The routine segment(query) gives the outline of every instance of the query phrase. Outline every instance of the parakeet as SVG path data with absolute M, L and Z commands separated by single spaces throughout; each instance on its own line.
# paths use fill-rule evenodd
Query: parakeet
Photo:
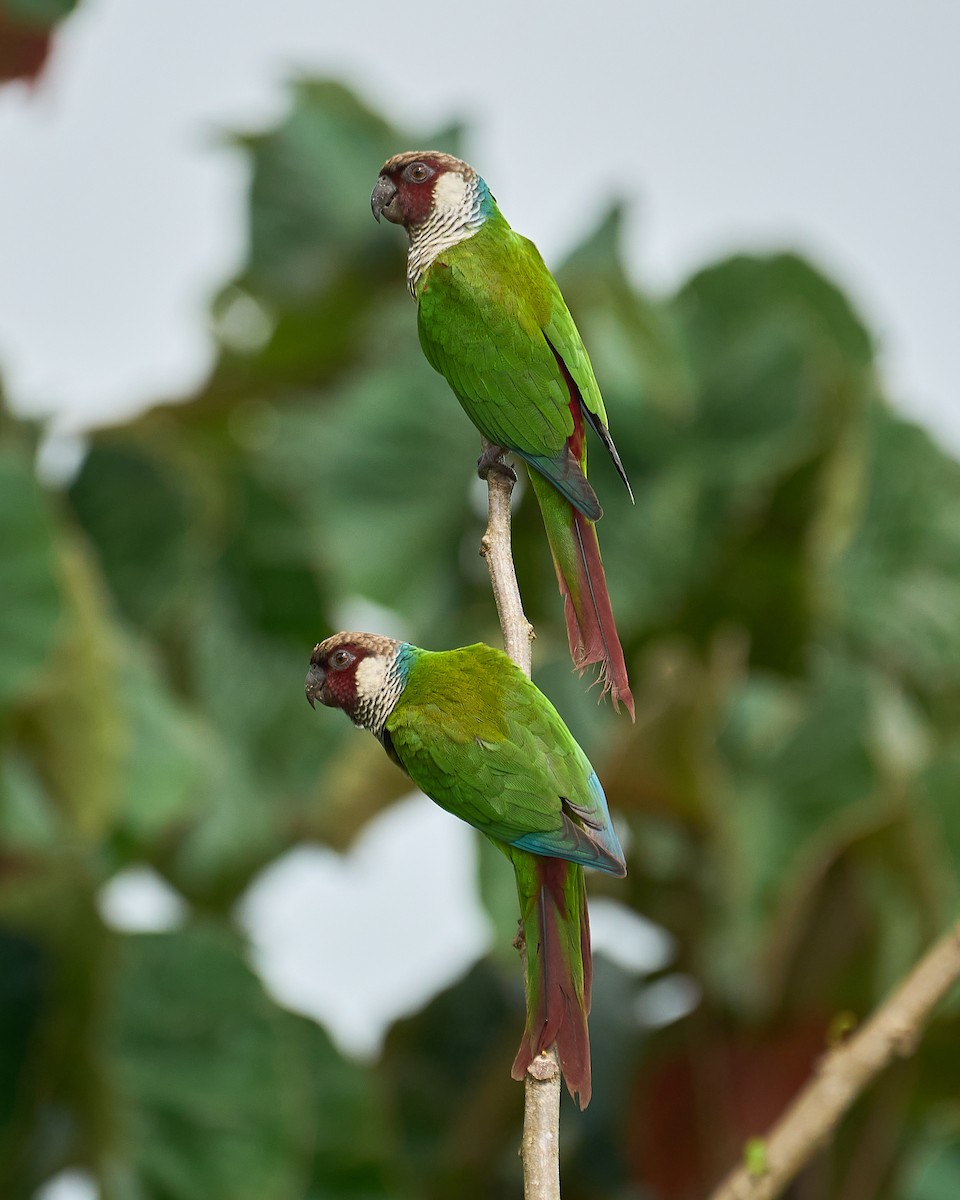
M 626 474 L 610 434 L 602 398 L 588 355 L 558 287 L 533 243 L 515 232 L 502 215 L 484 180 L 467 163 L 439 151 L 410 151 L 385 162 L 371 196 L 373 214 L 405 227 L 409 240 L 407 283 L 418 304 L 418 334 L 427 360 L 447 380 L 472 422 L 491 445 L 480 459 L 481 473 L 508 449 L 525 462 L 542 514 L 564 604 L 570 652 L 577 670 L 598 662 L 603 690 L 635 712 L 624 659 L 611 608 L 594 525 L 603 512 L 586 474 L 586 425 L 600 438 L 632 496 Z
M 374 634 L 342 632 L 315 646 L 305 684 L 307 700 L 343 710 L 355 724 L 374 733 L 392 760 L 436 803 L 483 832 L 513 862 L 526 950 L 527 1025 L 511 1073 L 521 1080 L 533 1059 L 556 1042 L 560 1066 L 571 1094 L 585 1107 L 592 1091 L 587 1016 L 590 1008 L 591 954 L 583 866 L 589 866 L 622 878 L 627 870 L 597 774 L 549 700 L 504 653 L 482 644 L 436 653 Z

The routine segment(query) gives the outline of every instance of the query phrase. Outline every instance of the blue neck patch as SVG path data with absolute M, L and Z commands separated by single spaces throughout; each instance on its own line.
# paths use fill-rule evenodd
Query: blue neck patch
M 405 683 L 408 677 L 411 666 L 416 656 L 417 648 L 410 643 L 402 642 L 398 648 L 393 668 L 396 673 Z
M 476 185 L 479 201 L 478 208 L 481 215 L 486 219 L 493 215 L 496 208 L 496 202 L 488 186 L 482 177 L 477 176 Z

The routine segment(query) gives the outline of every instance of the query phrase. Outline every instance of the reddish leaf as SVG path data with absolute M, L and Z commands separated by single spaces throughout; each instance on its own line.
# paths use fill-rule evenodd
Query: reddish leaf
M 0 4 L 0 83 L 18 79 L 23 79 L 32 82 L 37 79 L 47 59 L 51 45 L 51 30 L 25 26 L 11 20 Z
M 807 1022 L 763 1035 L 743 1036 L 716 1034 L 708 1041 L 697 1038 L 647 1072 L 634 1107 L 632 1125 L 637 1135 L 630 1139 L 635 1178 L 642 1180 L 660 1200 L 700 1200 L 741 1157 L 747 1140 L 765 1134 L 809 1076 L 817 1058 L 826 1048 L 825 1022 Z

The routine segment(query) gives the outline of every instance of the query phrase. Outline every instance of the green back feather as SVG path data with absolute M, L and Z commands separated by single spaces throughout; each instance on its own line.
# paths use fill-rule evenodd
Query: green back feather
M 496 840 L 617 873 L 623 868 L 609 846 L 618 850 L 613 833 L 595 834 L 570 816 L 584 816 L 586 825 L 609 831 L 609 815 L 592 767 L 551 703 L 505 654 L 488 646 L 478 645 L 442 652 L 417 651 L 412 658 L 406 685 L 385 726 L 395 753 L 412 780 L 437 803 Z
M 606 413 L 589 357 L 558 287 L 533 243 L 513 231 L 498 212 L 476 234 L 442 253 L 426 271 L 418 286 L 420 341 L 429 363 L 448 380 L 471 420 L 487 439 L 528 456 L 551 458 L 562 454 L 573 427 L 566 384 L 550 347 L 555 347 L 580 391 L 584 405 L 606 426 Z

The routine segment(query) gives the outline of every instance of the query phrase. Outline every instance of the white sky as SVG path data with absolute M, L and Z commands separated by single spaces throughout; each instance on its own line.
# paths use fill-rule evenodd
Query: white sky
M 239 154 L 217 142 L 220 130 L 268 125 L 284 110 L 283 80 L 300 70 L 343 77 L 395 118 L 433 127 L 457 115 L 472 121 L 471 157 L 493 187 L 508 217 L 554 261 L 581 236 L 614 193 L 633 203 L 629 250 L 636 276 L 669 287 L 709 257 L 740 248 L 791 246 L 812 253 L 851 289 L 882 338 L 890 387 L 902 404 L 960 449 L 960 407 L 955 400 L 953 352 L 957 317 L 960 86 L 955 65 L 960 36 L 960 6 L 953 0 L 917 0 L 909 5 L 873 0 L 637 0 L 572 4 L 490 0 L 480 9 L 457 9 L 439 0 L 419 0 L 413 11 L 384 0 L 332 5 L 309 0 L 85 0 L 62 34 L 53 67 L 36 93 L 16 86 L 0 92 L 0 364 L 18 407 L 63 414 L 68 424 L 109 417 L 196 386 L 210 360 L 205 318 L 207 297 L 242 260 L 245 170 Z

